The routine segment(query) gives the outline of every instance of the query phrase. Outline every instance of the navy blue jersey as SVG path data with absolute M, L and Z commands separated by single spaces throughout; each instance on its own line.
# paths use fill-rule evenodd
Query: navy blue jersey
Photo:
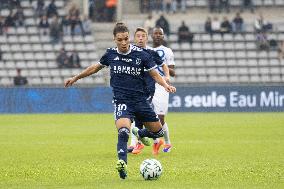
M 113 48 L 107 49 L 106 53 L 102 57 L 99 62 L 101 64 L 105 66 L 110 66 L 110 77 L 111 75 L 110 84 L 113 89 L 114 100 L 120 100 L 137 101 L 142 100 L 142 97 L 147 98 L 147 93 L 145 90 L 145 81 L 144 79 L 146 70 L 150 70 L 155 68 L 156 66 L 151 55 L 140 48 L 136 46 L 131 45 L 129 50 L 126 54 L 119 53 L 117 48 Z
M 156 83 L 154 79 L 152 78 L 148 72 L 145 73 L 146 90 L 150 96 L 153 96 L 155 92 L 155 83 Z M 143 49 L 151 55 L 156 65 L 160 66 L 164 64 L 164 63 L 162 59 L 157 52 L 150 48 L 145 48 L 147 49 Z

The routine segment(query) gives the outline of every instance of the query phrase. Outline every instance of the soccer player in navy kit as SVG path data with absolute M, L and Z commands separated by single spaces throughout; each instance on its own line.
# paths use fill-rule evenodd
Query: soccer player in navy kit
M 148 35 L 147 31 L 143 28 L 138 27 L 135 32 L 134 35 L 134 41 L 136 45 L 144 49 L 149 53 L 152 55 L 153 59 L 157 66 L 161 67 L 161 68 L 165 74 L 164 79 L 168 82 L 170 77 L 169 75 L 169 71 L 168 67 L 164 62 L 164 60 L 160 57 L 158 53 L 151 48 L 152 47 L 147 46 L 148 39 Z M 148 100 L 152 106 L 152 99 L 154 95 L 155 91 L 155 81 L 146 71 L 145 73 L 145 77 L 144 77 L 146 84 L 146 91 L 148 92 L 149 96 Z M 144 145 L 138 140 L 137 142 L 137 138 L 132 133 L 131 138 L 131 144 L 129 148 L 128 147 L 128 151 L 133 153 L 134 154 L 139 154 L 144 147 Z M 163 140 L 156 139 L 154 141 L 152 154 L 157 155 L 159 151 L 160 146 L 163 145 Z M 143 124 L 139 119 L 135 118 L 135 127 L 141 129 L 143 128 Z M 132 129 L 133 127 L 134 125 L 132 125 Z
M 107 49 L 106 53 L 103 55 L 99 62 L 90 66 L 77 75 L 65 81 L 65 87 L 69 87 L 78 80 L 96 73 L 104 67 L 110 67 L 110 84 L 113 90 L 113 97 L 115 109 L 115 122 L 118 132 L 118 138 L 117 149 L 118 159 L 116 168 L 118 171 L 120 178 L 125 179 L 127 176 L 127 144 L 132 120 L 135 117 L 142 121 L 146 128 L 144 129 L 131 131 L 146 145 L 149 145 L 149 138 L 158 138 L 163 136 L 163 131 L 162 126 L 157 116 L 151 107 L 147 100 L 147 95 L 145 91 L 144 73 L 144 69 L 148 70 L 150 75 L 154 78 L 157 83 L 164 87 L 167 92 L 174 92 L 176 91 L 175 87 L 168 85 L 164 79 L 159 75 L 155 69 L 155 64 L 151 55 L 140 48 L 130 44 L 128 27 L 121 23 L 117 23 L 113 30 L 114 40 L 117 46 L 116 48 Z

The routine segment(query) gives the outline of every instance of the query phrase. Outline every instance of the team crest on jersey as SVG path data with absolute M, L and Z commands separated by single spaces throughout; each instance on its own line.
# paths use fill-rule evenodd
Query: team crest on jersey
M 139 65 L 141 64 L 141 59 L 139 58 L 136 59 L 136 64 Z

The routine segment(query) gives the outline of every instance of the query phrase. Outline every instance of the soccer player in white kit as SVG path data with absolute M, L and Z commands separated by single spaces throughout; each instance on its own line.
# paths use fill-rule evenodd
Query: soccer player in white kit
M 163 151 L 166 152 L 170 152 L 172 145 L 170 141 L 168 125 L 165 121 L 165 117 L 168 111 L 169 98 L 169 94 L 162 86 L 157 83 L 156 82 L 156 87 L 154 96 L 152 101 L 154 106 L 154 110 L 155 112 L 158 116 L 162 125 L 162 127 L 164 131 L 164 137 L 165 143 Z M 157 27 L 153 29 L 152 37 L 153 41 L 153 46 L 154 50 L 158 53 L 165 63 L 168 65 L 169 71 L 170 76 L 173 77 L 175 76 L 175 69 L 174 71 L 175 64 L 174 59 L 174 55 L 171 49 L 163 45 L 164 41 L 164 32 L 162 28 L 158 27 Z M 157 69 L 161 76 L 165 76 L 161 67 L 159 67 L 155 68 Z

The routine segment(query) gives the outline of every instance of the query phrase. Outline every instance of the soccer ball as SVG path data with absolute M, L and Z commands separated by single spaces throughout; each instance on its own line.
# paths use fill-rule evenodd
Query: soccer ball
M 162 166 L 160 162 L 158 160 L 154 159 L 147 159 L 143 161 L 140 166 L 140 173 L 145 180 L 155 180 L 159 178 L 161 176 L 162 172 Z

